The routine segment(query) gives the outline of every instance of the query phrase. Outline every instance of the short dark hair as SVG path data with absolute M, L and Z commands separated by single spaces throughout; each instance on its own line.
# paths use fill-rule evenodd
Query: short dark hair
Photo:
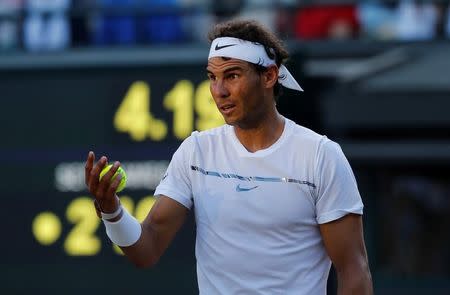
M 209 33 L 208 38 L 210 42 L 219 37 L 233 37 L 248 41 L 260 43 L 264 46 L 266 52 L 270 58 L 274 59 L 278 67 L 288 59 L 289 55 L 281 40 L 274 35 L 271 31 L 258 22 L 253 20 L 232 20 L 224 22 L 215 25 Z M 274 95 L 277 99 L 282 93 L 282 88 L 278 81 L 274 87 Z M 264 72 L 267 68 L 260 65 L 250 63 L 258 73 Z

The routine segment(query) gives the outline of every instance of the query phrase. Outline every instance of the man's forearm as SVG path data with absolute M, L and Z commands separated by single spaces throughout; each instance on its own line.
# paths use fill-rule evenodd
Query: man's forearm
M 370 272 L 367 267 L 367 270 L 361 269 L 353 271 L 342 272 L 337 274 L 338 282 L 338 295 L 352 295 L 356 294 L 361 295 L 373 295 L 373 287 Z
M 127 258 L 136 266 L 140 268 L 144 268 L 151 267 L 155 265 L 159 259 L 159 255 L 156 254 L 155 244 L 157 244 L 153 241 L 153 234 L 149 228 L 141 224 L 142 228 L 142 232 L 140 237 L 138 241 L 134 244 L 128 247 L 121 247 L 122 250 Z

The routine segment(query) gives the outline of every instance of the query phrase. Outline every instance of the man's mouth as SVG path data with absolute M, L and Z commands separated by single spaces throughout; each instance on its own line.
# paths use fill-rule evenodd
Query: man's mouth
M 235 105 L 233 104 L 225 104 L 227 105 L 222 105 L 220 108 L 222 112 L 222 113 L 229 114 L 235 107 Z
M 226 110 L 234 107 L 234 105 L 227 105 L 220 107 L 224 110 Z

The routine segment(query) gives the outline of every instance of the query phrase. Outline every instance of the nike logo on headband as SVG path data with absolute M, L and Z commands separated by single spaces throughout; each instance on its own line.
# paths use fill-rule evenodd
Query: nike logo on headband
M 216 44 L 215 48 L 216 52 L 218 50 L 220 50 L 227 47 L 235 46 L 237 44 L 231 44 L 220 46 L 218 45 L 220 44 Z

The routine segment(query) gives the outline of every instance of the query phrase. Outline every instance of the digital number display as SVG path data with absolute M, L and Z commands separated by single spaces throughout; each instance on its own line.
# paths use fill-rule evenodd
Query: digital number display
M 165 109 L 173 113 L 172 130 L 173 135 L 178 139 L 182 140 L 189 136 L 194 130 L 194 110 L 196 114 L 195 130 L 204 130 L 219 126 L 225 123 L 212 98 L 209 89 L 209 81 L 202 81 L 195 90 L 193 83 L 188 80 L 179 80 L 165 95 L 162 103 Z M 143 141 L 147 139 L 155 141 L 161 141 L 167 138 L 168 129 L 167 124 L 164 120 L 157 118 L 152 112 L 150 108 L 151 102 L 151 89 L 149 84 L 143 81 L 136 81 L 131 85 L 119 107 L 114 117 L 114 125 L 117 131 L 129 133 L 133 141 Z
M 71 200 L 66 209 L 65 217 L 69 223 L 73 225 L 63 242 L 65 253 L 70 256 L 93 256 L 99 254 L 102 247 L 102 241 L 96 234 L 100 224 L 100 220 L 92 209 L 92 198 L 88 196 L 81 196 Z M 50 246 L 56 242 L 61 236 L 62 221 L 55 213 L 48 211 L 37 214 L 32 223 L 32 231 L 35 239 L 43 246 Z M 154 196 L 147 196 L 143 198 L 136 204 L 132 198 L 126 195 L 120 197 L 122 205 L 141 222 L 142 222 L 153 205 L 155 201 Z M 114 251 L 118 254 L 123 254 L 120 248 L 114 245 Z
M 92 202 L 84 183 L 84 162 L 90 149 L 98 156 L 107 155 L 110 161 L 120 160 L 128 175 L 127 187 L 120 196 L 122 204 L 139 220 L 143 220 L 155 201 L 153 194 L 174 152 L 181 142 L 195 130 L 203 130 L 221 125 L 224 122 L 211 97 L 203 63 L 180 67 L 166 66 L 105 67 L 0 71 L 0 92 L 2 96 L 2 112 L 0 130 L 4 138 L 0 147 L 0 159 L 2 163 L 0 187 L 5 228 L 0 248 L 3 258 L 0 277 L 5 278 L 0 287 L 1 294 L 30 292 L 36 290 L 45 293 L 57 292 L 63 294 L 70 291 L 115 292 L 122 290 L 127 293 L 156 292 L 170 294 L 197 294 L 194 251 L 195 243 L 195 228 L 192 214 L 155 269 L 137 270 L 106 237 L 103 225 L 96 215 Z

